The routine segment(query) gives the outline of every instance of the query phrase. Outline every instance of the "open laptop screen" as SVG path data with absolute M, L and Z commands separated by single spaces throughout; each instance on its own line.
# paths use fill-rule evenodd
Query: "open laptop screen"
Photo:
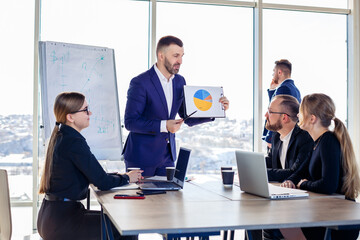
M 180 149 L 176 165 L 176 171 L 174 177 L 174 182 L 175 182 L 180 185 L 183 186 L 183 184 L 185 179 L 186 171 L 188 163 L 191 150 L 184 148 L 180 148 Z
M 291 198 L 295 198 L 308 197 L 309 194 L 304 190 L 294 189 L 285 188 L 277 186 L 273 186 L 269 190 L 269 186 L 265 161 L 264 154 L 260 153 L 240 151 L 236 151 L 236 157 L 238 169 L 240 185 L 241 190 L 249 193 L 268 198 L 274 199 Z

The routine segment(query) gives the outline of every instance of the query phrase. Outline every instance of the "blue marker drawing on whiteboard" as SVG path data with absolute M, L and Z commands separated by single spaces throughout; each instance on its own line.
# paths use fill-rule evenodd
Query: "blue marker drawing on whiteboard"
M 54 65 L 58 65 L 58 67 L 61 72 L 60 76 L 61 80 L 59 83 L 60 86 L 63 92 L 67 85 L 65 79 L 68 77 L 66 76 L 68 75 L 64 74 L 64 65 L 69 61 L 70 57 L 70 52 L 68 51 L 62 54 L 58 55 L 54 49 L 50 54 L 50 56 Z
M 94 64 L 90 69 L 88 72 L 87 67 L 87 62 L 85 62 L 82 64 L 82 68 L 86 73 L 86 79 L 84 84 L 82 88 L 82 91 L 84 91 L 84 90 L 87 86 L 91 80 L 91 79 L 96 78 L 102 78 L 102 74 L 101 71 L 98 71 L 97 68 L 99 64 L 103 66 L 104 56 L 100 56 L 99 58 L 96 58 L 96 62 Z
M 114 121 L 110 120 L 104 119 L 104 117 L 100 117 L 100 118 L 97 116 L 93 117 L 94 125 L 96 126 L 97 132 L 98 133 L 102 134 L 104 133 L 108 133 L 110 129 L 111 130 L 114 131 L 115 126 Z
M 100 105 L 94 112 L 93 123 L 97 130 L 97 133 L 104 134 L 114 132 L 116 127 L 115 120 L 113 119 L 110 120 L 108 114 L 106 114 L 107 112 L 107 107 L 102 105 Z M 106 117 L 103 116 L 108 116 Z

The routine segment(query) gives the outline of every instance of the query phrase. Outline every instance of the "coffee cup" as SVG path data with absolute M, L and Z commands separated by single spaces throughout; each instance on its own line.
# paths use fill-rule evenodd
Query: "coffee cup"
M 232 170 L 232 167 L 230 166 L 222 166 L 221 169 L 221 171 L 226 170 Z
M 129 172 L 135 170 L 140 170 L 140 168 L 136 167 L 129 167 L 128 169 L 127 167 L 127 172 Z
M 222 178 L 224 186 L 229 186 L 233 185 L 234 179 L 234 170 L 222 170 Z
M 167 179 L 168 181 L 172 181 L 176 170 L 175 167 L 166 167 L 166 173 Z

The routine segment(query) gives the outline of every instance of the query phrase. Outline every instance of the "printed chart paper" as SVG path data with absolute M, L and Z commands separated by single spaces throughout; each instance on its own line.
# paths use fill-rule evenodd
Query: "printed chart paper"
M 225 112 L 223 107 L 219 100 L 223 95 L 223 87 L 216 87 L 194 86 L 190 86 L 184 85 L 184 90 L 186 113 L 187 116 L 195 111 L 197 112 L 190 117 L 193 118 L 206 118 L 210 117 L 223 118 L 225 117 Z

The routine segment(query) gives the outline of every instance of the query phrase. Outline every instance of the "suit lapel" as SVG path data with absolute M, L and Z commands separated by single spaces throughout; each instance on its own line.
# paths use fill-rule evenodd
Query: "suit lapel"
M 160 80 L 157 75 L 155 71 L 154 66 L 151 69 L 151 80 L 158 94 L 164 108 L 165 113 L 166 111 L 166 116 L 168 116 L 168 109 L 166 99 L 162 86 L 160 82 Z
M 282 168 L 281 166 L 280 159 L 280 155 L 279 150 L 281 149 L 279 149 L 281 145 L 282 141 L 279 139 L 281 138 L 279 138 L 276 144 L 277 145 L 273 147 L 275 147 L 274 155 L 275 165 L 276 163 L 275 167 L 272 168 Z
M 294 129 L 290 138 L 290 139 L 288 146 L 288 150 L 294 142 L 296 138 L 296 136 L 299 132 L 300 128 L 296 125 L 295 125 Z
M 175 104 L 177 104 L 176 101 L 177 98 L 178 100 L 178 95 L 177 97 L 178 92 L 176 87 L 176 74 L 175 76 L 172 80 L 173 97 L 171 112 L 170 117 L 171 118 L 175 118 L 176 112 L 174 114 L 175 108 L 176 110 Z
M 300 129 L 297 124 L 296 124 L 293 131 L 291 136 L 290 139 L 287 150 L 287 154 L 288 153 L 290 148 L 291 148 L 291 146 L 294 142 L 296 138 L 296 136 L 299 132 Z M 285 167 L 288 168 L 288 162 L 289 161 L 285 161 Z M 287 156 L 286 155 L 286 160 L 287 160 Z

